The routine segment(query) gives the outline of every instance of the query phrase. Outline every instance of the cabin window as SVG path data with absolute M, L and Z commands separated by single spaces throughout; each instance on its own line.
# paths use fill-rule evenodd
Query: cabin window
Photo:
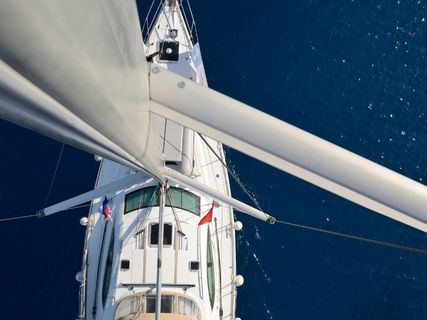
M 211 238 L 210 235 L 210 231 L 208 227 L 207 246 L 207 277 L 209 296 L 209 297 L 212 309 L 213 308 L 215 299 L 215 282 L 214 267 L 213 250 Z
M 153 315 L 155 312 L 156 296 L 153 294 L 140 293 L 128 296 L 120 300 L 117 304 L 114 319 L 117 320 L 144 319 L 152 319 Z M 196 320 L 201 320 L 200 310 L 197 303 L 184 294 L 166 293 L 161 295 L 161 314 L 170 314 L 164 318 L 173 319 L 180 319 L 182 318 Z
M 167 191 L 165 202 L 166 202 L 165 205 L 169 207 L 182 208 L 182 189 L 173 188 L 169 188 L 168 193 Z
M 166 196 L 165 206 L 185 210 L 197 215 L 200 215 L 200 197 L 190 192 L 180 188 L 173 187 L 169 187 Z M 125 214 L 132 211 L 139 209 L 148 207 L 159 206 L 160 202 L 160 193 L 158 187 L 153 186 L 134 191 L 126 195 L 125 206 Z
M 163 239 L 163 245 L 166 246 L 170 246 L 172 243 L 172 235 L 173 237 L 172 229 L 173 229 L 171 224 L 164 224 Z M 159 229 L 159 224 L 151 224 L 150 227 L 150 245 L 158 245 Z
M 136 319 L 140 315 L 142 307 L 144 306 L 144 297 L 139 294 L 127 296 L 123 299 L 122 299 L 117 303 L 117 307 L 115 313 L 114 320 L 123 320 Z
M 173 313 L 174 299 L 175 297 L 172 295 L 162 295 L 161 298 L 161 313 Z M 156 296 L 154 295 L 147 295 L 146 298 L 146 313 L 155 313 Z
M 199 311 L 198 307 L 196 305 L 193 301 L 182 296 L 178 296 L 178 313 L 183 315 L 195 317 L 198 319 L 200 318 Z
M 153 206 L 159 206 L 159 198 L 158 187 L 154 186 L 150 187 L 144 188 L 133 192 L 126 195 L 125 208 L 125 213 L 136 210 L 142 208 Z
M 162 295 L 161 298 L 161 313 L 171 313 L 173 312 L 174 296 L 164 295 Z
M 111 232 L 111 237 L 108 250 L 104 274 L 102 292 L 102 302 L 105 307 L 105 305 L 109 289 L 110 282 L 111 278 L 114 249 L 114 229 L 112 229 Z
M 200 215 L 200 197 L 197 196 L 191 193 L 184 190 L 182 191 L 185 191 L 181 193 L 182 199 L 182 205 L 180 208 L 194 213 L 198 215 Z
M 152 295 L 148 295 L 147 297 L 146 295 L 146 313 L 155 313 L 155 305 L 156 297 Z

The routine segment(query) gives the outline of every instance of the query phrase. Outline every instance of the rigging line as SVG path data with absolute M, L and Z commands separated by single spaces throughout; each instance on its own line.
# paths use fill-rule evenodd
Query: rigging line
M 161 10 L 166 20 L 167 25 L 169 29 L 173 29 L 173 27 L 170 22 L 168 16 L 166 15 L 165 6 L 164 2 L 162 0 L 162 10 Z
M 212 160 L 212 154 L 208 152 L 207 154 L 209 159 L 209 161 L 208 163 L 204 163 L 202 167 L 207 166 L 207 170 L 210 170 L 211 172 L 211 178 L 214 177 L 216 176 L 215 171 L 214 165 L 213 164 L 218 160 Z M 218 179 L 214 178 L 213 178 L 214 180 L 215 186 L 217 190 L 220 190 L 220 188 L 218 185 Z M 212 181 L 210 178 L 209 181 Z
M 160 138 L 164 140 L 164 146 L 165 144 L 166 143 L 177 152 L 181 152 L 181 150 L 177 147 L 170 141 L 166 138 L 166 125 L 165 127 L 165 131 L 164 136 L 160 135 L 159 136 Z M 191 164 L 192 160 L 189 157 L 188 155 L 183 153 L 182 156 L 186 158 Z M 164 149 L 163 152 L 164 154 Z
M 60 152 L 56 165 L 52 178 L 46 198 L 44 207 L 45 206 L 46 206 L 50 197 L 52 190 L 54 182 L 56 178 L 57 173 L 62 156 L 65 144 L 62 144 Z
M 290 226 L 308 230 L 341 237 L 349 239 L 361 241 L 382 246 L 388 247 L 392 248 L 420 254 L 427 255 L 427 250 L 416 248 L 406 246 L 388 242 L 379 240 L 376 240 L 359 236 L 352 235 L 334 231 L 303 225 L 298 224 L 280 220 L 276 220 L 276 223 L 278 223 Z
M 144 37 L 144 34 L 146 28 L 147 28 L 146 32 L 148 33 L 150 31 L 149 28 L 148 17 L 149 19 L 150 14 L 156 0 L 152 0 L 152 1 L 147 14 L 143 24 L 142 30 L 141 32 Z M 146 40 L 145 38 L 144 40 Z
M 27 215 L 15 217 L 5 218 L 0 219 L 0 222 L 4 222 L 9 221 L 21 219 L 33 217 L 35 217 L 38 215 L 34 214 L 30 214 L 32 215 Z
M 191 17 L 192 21 L 191 30 L 192 33 L 193 31 L 193 27 L 194 25 L 194 30 L 196 38 L 195 43 L 199 42 L 199 39 L 197 29 L 197 25 L 196 25 L 192 10 L 189 0 L 187 0 L 187 3 Z
M 182 235 L 183 236 L 185 236 L 184 232 L 182 230 L 181 225 L 178 219 L 178 216 L 177 216 L 171 195 L 169 191 L 169 189 L 170 191 L 169 186 L 166 191 L 166 194 L 169 200 L 173 215 L 177 225 L 178 231 L 178 233 Z
M 264 213 L 263 210 L 256 199 L 249 192 L 243 184 L 239 178 L 229 167 L 224 161 L 212 147 L 200 133 L 198 133 L 199 136 L 208 147 L 222 164 L 226 169 L 228 173 L 232 176 L 233 179 L 239 186 L 250 199 L 257 208 L 258 209 Z
M 91 206 L 91 203 L 87 204 L 86 204 L 74 206 L 67 209 L 61 210 L 64 211 L 65 211 L 77 209 L 85 207 L 87 207 Z
M 141 219 L 135 229 L 136 231 L 134 235 L 135 237 L 143 232 L 144 232 L 145 226 L 146 221 L 147 221 L 150 214 L 154 205 L 152 206 L 148 206 L 148 211 L 143 219 Z M 149 202 L 148 203 L 153 205 L 155 197 L 157 197 L 157 192 L 158 188 L 156 188 L 150 198 Z M 137 211 L 138 210 L 142 209 L 142 196 L 141 196 L 139 209 L 138 207 Z
M 147 24 L 148 25 L 147 32 L 144 42 L 146 43 L 147 47 L 148 50 L 149 48 L 152 44 L 147 43 L 149 41 L 150 31 L 153 30 L 154 23 L 156 22 L 155 18 L 159 16 L 159 12 L 163 6 L 161 2 L 158 5 L 156 10 L 152 17 L 152 18 L 149 25 Z M 147 17 L 148 19 L 148 14 Z
M 32 214 L 30 215 L 26 215 L 14 217 L 5 218 L 1 218 L 0 221 L 1 222 L 3 222 L 17 220 L 26 218 L 37 217 L 39 216 L 36 214 Z M 83 205 L 77 206 L 62 210 L 63 211 L 71 210 L 80 208 L 90 206 L 90 204 L 86 204 L 88 205 Z

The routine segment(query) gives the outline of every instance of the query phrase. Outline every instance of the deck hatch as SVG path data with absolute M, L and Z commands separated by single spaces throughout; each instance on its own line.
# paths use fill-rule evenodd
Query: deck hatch
M 179 42 L 177 41 L 160 41 L 159 44 L 159 49 L 160 53 L 159 55 L 159 59 L 165 61 L 178 61 L 179 59 Z
M 190 271 L 195 271 L 199 270 L 199 261 L 190 261 L 189 265 Z
M 129 270 L 130 268 L 130 260 L 121 260 L 121 264 L 120 268 L 123 270 Z

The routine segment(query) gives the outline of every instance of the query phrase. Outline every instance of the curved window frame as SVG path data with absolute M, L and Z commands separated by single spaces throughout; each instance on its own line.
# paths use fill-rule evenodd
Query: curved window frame
M 125 200 L 124 215 L 132 211 L 144 208 L 158 206 L 160 205 L 160 197 L 158 191 L 159 190 L 158 186 L 148 186 L 150 187 L 141 188 L 137 190 L 131 192 L 125 195 Z M 132 200 L 138 200 L 139 204 L 135 206 L 134 204 L 129 208 Z M 135 199 L 129 199 L 136 196 L 137 196 Z M 137 197 L 138 193 L 141 194 Z
M 212 241 L 210 235 L 210 228 L 208 228 L 207 237 L 207 250 L 206 257 L 207 275 L 207 279 L 209 298 L 212 309 L 214 308 L 215 298 L 215 271 L 214 267 L 213 246 Z
M 160 198 L 159 187 L 155 186 L 151 186 L 135 190 L 125 195 L 125 205 L 124 214 L 143 208 L 159 206 L 160 204 Z M 174 187 L 169 187 L 166 196 L 165 206 L 184 210 L 192 213 L 200 217 L 200 197 L 185 189 Z
M 101 295 L 102 301 L 102 305 L 105 307 L 107 300 L 110 284 L 111 282 L 112 268 L 114 256 L 114 249 L 115 241 L 114 226 L 111 231 L 110 240 L 108 247 L 108 250 L 105 262 L 105 265 L 103 278 Z

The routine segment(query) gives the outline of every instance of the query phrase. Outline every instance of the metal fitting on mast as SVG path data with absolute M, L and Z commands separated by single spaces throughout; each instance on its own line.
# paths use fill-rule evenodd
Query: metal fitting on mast
M 163 0 L 163 5 L 166 6 L 171 7 L 175 7 L 177 6 L 178 0 Z

